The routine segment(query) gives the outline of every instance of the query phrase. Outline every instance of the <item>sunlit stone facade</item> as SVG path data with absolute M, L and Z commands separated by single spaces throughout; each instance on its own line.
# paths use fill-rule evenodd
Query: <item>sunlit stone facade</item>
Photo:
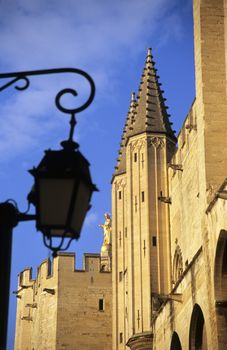
M 110 241 L 101 251 L 102 264 L 98 256 L 86 257 L 85 272 L 74 271 L 72 255 L 61 255 L 54 261 L 53 274 L 48 278 L 47 263 L 42 264 L 36 282 L 31 281 L 28 269 L 22 273 L 18 289 L 18 309 L 17 313 L 16 350 L 31 349 L 75 349 L 150 350 L 227 350 L 227 87 L 226 83 L 227 63 L 227 0 L 194 0 L 194 25 L 196 96 L 177 138 L 172 129 L 151 50 L 148 52 L 137 97 L 133 94 L 122 137 L 118 160 L 112 180 L 112 247 Z M 103 297 L 105 307 L 104 314 L 98 308 Z M 94 270 L 86 270 L 93 258 Z M 55 265 L 61 266 L 62 272 Z M 112 271 L 112 288 L 111 283 L 111 267 Z
M 92 349 L 99 350 L 111 350 L 112 344 L 111 318 L 112 302 L 111 272 L 102 270 L 102 263 L 99 254 L 84 254 L 84 265 L 82 270 L 75 270 L 75 255 L 71 253 L 61 253 L 58 257 L 53 260 L 52 267 L 49 260 L 43 262 L 39 267 L 36 280 L 31 278 L 31 270 L 27 269 L 20 273 L 17 294 L 18 301 L 17 306 L 17 312 L 15 346 L 14 350 L 88 350 Z
M 227 183 L 227 97 L 226 91 L 227 1 L 219 0 L 194 0 L 194 29 L 196 85 L 196 97 L 176 140 L 172 132 L 153 59 L 149 49 L 137 98 L 133 95 L 122 138 L 118 161 L 112 182 L 113 221 L 113 350 L 121 350 L 130 348 L 134 350 L 176 350 L 199 349 L 222 350 L 227 349 Z

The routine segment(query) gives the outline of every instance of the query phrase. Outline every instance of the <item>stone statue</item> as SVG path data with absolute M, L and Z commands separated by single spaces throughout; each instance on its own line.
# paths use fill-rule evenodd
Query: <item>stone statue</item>
M 111 218 L 109 214 L 107 213 L 105 213 L 104 216 L 105 216 L 105 220 L 104 224 L 100 224 L 97 226 L 102 227 L 103 231 L 104 237 L 103 245 L 107 245 L 111 244 L 111 229 L 112 231 L 111 224 Z

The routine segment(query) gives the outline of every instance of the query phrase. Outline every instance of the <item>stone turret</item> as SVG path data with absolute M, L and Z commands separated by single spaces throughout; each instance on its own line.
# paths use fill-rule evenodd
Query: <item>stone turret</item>
M 147 55 L 137 98 L 133 93 L 123 133 L 117 166 L 113 177 L 112 186 L 113 249 L 113 322 L 114 326 L 113 343 L 113 350 L 126 350 L 126 344 L 133 349 L 139 349 L 146 338 L 146 349 L 152 349 L 151 323 L 153 306 L 152 295 L 167 294 L 171 288 L 169 226 L 169 205 L 170 201 L 168 191 L 167 166 L 175 150 L 176 138 L 172 129 L 156 69 L 150 48 Z

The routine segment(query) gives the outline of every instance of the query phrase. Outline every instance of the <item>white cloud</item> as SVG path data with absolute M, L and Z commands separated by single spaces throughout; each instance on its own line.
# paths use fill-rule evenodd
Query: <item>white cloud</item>
M 93 212 L 91 212 L 87 214 L 85 220 L 84 225 L 86 228 L 95 227 L 93 226 L 97 227 L 98 226 L 97 221 L 98 221 L 98 217 L 97 213 Z
M 170 1 L 166 0 L 86 0 L 82 1 L 76 0 L 63 1 L 59 0 L 1 0 L 0 5 L 0 40 L 1 44 L 0 61 L 1 71 L 24 70 L 66 66 L 79 67 L 88 71 L 94 77 L 99 94 L 103 98 L 110 96 L 110 88 L 114 89 L 118 82 L 115 73 L 127 65 L 126 61 L 133 59 L 141 52 L 145 50 L 147 40 L 158 27 L 162 27 L 159 42 L 164 42 L 172 36 L 179 37 L 182 25 L 177 14 L 172 15 L 171 8 L 177 0 Z M 19 154 L 29 148 L 31 149 L 46 136 L 62 127 L 49 116 L 53 113 L 54 86 L 58 85 L 55 80 L 47 79 L 44 83 L 50 91 L 45 91 L 40 82 L 36 82 L 34 77 L 33 90 L 22 92 L 16 92 L 0 105 L 1 120 L 0 125 L 0 161 L 6 153 L 8 160 L 12 152 L 12 141 L 14 145 L 14 154 Z M 171 31 L 168 30 L 171 23 Z
M 158 25 L 157 21 L 163 18 L 166 10 L 170 7 L 168 0 L 160 0 L 156 1 L 150 0 L 122 0 L 114 1 L 108 0 L 66 1 L 68 2 L 35 0 L 27 1 L 16 1 L 10 0 L 2 3 L 0 9 L 2 14 L 10 14 L 1 18 L 1 32 L 0 36 L 1 46 L 1 62 L 9 66 L 17 66 L 18 68 L 41 65 L 49 63 L 59 65 L 63 61 L 68 64 L 74 64 L 81 61 L 89 65 L 92 59 L 97 67 L 100 59 L 117 60 L 122 55 L 118 49 L 136 51 L 141 48 L 146 37 Z

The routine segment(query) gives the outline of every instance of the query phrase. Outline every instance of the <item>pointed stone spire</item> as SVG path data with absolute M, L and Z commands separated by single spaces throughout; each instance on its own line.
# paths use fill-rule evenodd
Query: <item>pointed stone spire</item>
M 172 129 L 167 110 L 168 107 L 165 104 L 165 99 L 163 96 L 163 92 L 161 89 L 161 85 L 159 82 L 159 77 L 157 74 L 157 70 L 155 67 L 155 62 L 153 61 L 153 57 L 151 53 L 151 48 L 149 48 L 148 51 L 140 85 L 139 87 L 137 108 L 136 111 L 136 117 L 133 125 L 133 129 L 128 136 L 132 136 L 143 132 L 147 132 L 162 133 L 167 135 L 176 141 L 176 138 Z
M 166 100 L 163 96 L 163 91 L 161 89 L 161 83 L 159 83 L 157 72 L 151 51 L 149 47 L 139 89 L 137 100 L 134 92 L 132 93 L 129 111 L 127 115 L 126 121 L 121 140 L 119 154 L 114 175 L 118 175 L 125 172 L 126 168 L 126 145 L 129 138 L 138 134 L 146 132 L 164 134 L 168 136 L 176 142 L 176 138 L 171 127 L 171 123 L 169 120 L 169 115 L 167 112 L 168 107 L 164 104 Z
M 126 126 L 128 126 L 128 130 L 129 130 L 133 129 L 133 125 L 135 121 L 136 111 L 136 105 L 137 107 L 135 93 L 136 92 L 132 92 L 131 97 L 130 107 L 129 109 L 128 116 L 127 120 L 128 119 L 126 123 Z M 126 136 L 127 138 L 127 134 L 126 132 Z
M 133 129 L 133 124 L 135 123 L 136 113 L 137 102 L 136 101 L 136 96 L 135 92 L 132 92 L 129 110 L 126 119 L 125 125 L 123 131 L 122 138 L 121 136 L 120 149 L 118 155 L 117 164 L 115 168 L 115 175 L 120 174 L 125 172 L 126 168 L 126 152 L 125 148 L 128 137 L 130 133 Z

